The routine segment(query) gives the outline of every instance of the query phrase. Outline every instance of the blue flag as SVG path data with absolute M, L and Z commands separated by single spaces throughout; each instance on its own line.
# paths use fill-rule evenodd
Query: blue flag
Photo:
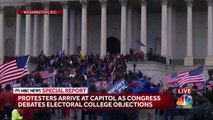
M 121 93 L 127 88 L 128 88 L 129 85 L 127 81 L 123 80 L 121 80 L 117 82 L 111 87 L 113 88 L 109 89 L 108 93 Z

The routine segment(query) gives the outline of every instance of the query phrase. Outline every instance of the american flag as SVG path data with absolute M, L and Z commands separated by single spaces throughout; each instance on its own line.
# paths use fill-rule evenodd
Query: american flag
M 22 56 L 24 57 L 20 57 L 15 60 L 13 60 L 7 63 L 0 65 L 0 84 L 6 83 L 9 82 L 14 81 L 23 77 L 29 74 L 29 72 L 27 66 L 29 58 L 29 56 Z
M 39 73 L 41 78 L 43 79 L 47 79 L 53 77 L 54 77 L 55 73 L 53 72 L 50 73 L 49 71 L 40 71 Z
M 203 82 L 205 81 L 203 73 L 204 69 L 203 65 L 202 67 L 200 67 L 191 71 L 187 72 L 182 72 L 184 73 L 179 74 L 178 79 L 178 83 L 180 87 L 181 87 L 187 83 L 190 83 Z
M 178 79 L 178 74 L 177 73 L 173 73 L 173 74 L 166 76 L 164 80 L 165 82 L 165 83 L 169 84 L 170 83 L 176 83 L 178 81 L 177 77 Z
M 172 91 L 175 95 L 176 93 L 176 89 L 180 86 L 172 86 Z

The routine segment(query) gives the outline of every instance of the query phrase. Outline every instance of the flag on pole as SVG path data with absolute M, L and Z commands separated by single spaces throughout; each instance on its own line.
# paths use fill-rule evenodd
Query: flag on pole
M 175 95 L 176 93 L 176 89 L 180 86 L 176 85 L 172 85 L 174 86 L 171 86 L 172 91 Z
M 111 73 L 110 80 L 112 81 L 116 79 L 116 73 L 115 75 L 116 66 L 114 66 L 113 71 Z
M 29 74 L 29 72 L 27 66 L 29 60 L 29 56 L 22 56 L 24 57 L 20 57 L 7 63 L 0 65 L 0 84 L 1 84 L 17 80 Z
M 180 87 L 181 87 L 187 83 L 192 83 L 203 82 L 205 81 L 203 73 L 204 71 L 204 67 L 202 67 L 204 66 L 200 67 L 188 72 L 184 72 L 180 74 L 179 73 L 178 79 L 178 83 Z
M 54 77 L 55 73 L 54 72 L 44 71 L 40 71 L 39 73 L 41 78 L 43 79 L 47 79 L 53 77 Z
M 144 47 L 146 46 L 139 40 L 136 40 L 136 43 Z
M 172 83 L 176 83 L 178 80 L 178 74 L 176 73 L 174 73 L 165 77 L 164 82 L 168 84 Z

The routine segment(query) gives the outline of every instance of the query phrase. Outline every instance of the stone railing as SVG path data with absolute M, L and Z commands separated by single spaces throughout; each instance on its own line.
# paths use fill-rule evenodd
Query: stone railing
M 159 63 L 166 64 L 166 58 L 161 56 L 152 57 L 154 58 L 152 60 L 148 60 L 146 56 L 145 57 L 140 59 L 133 55 L 131 56 L 132 55 L 127 55 L 128 62 L 129 62 L 133 63 L 131 62 L 140 63 L 140 62 L 147 63 L 147 62 L 150 63 L 148 62 L 156 63 L 154 62 Z M 169 59 L 169 65 L 184 65 L 184 59 Z M 196 58 L 193 60 L 194 64 L 195 65 L 205 65 L 205 59 L 198 59 Z M 39 63 L 39 58 L 37 57 L 32 57 L 31 55 L 30 59 L 30 63 L 34 63 L 35 64 Z M 5 56 L 4 58 L 4 62 L 10 61 L 15 59 L 17 57 Z
M 37 57 L 30 57 L 30 62 L 33 63 L 38 64 L 39 62 L 39 58 Z
M 5 56 L 4 59 L 4 63 L 12 60 L 16 59 L 16 57 L 12 56 Z
M 195 65 L 205 65 L 205 59 L 195 59 L 193 60 L 194 64 Z
M 205 59 L 202 59 L 198 58 L 200 59 L 197 58 L 193 59 L 194 66 L 195 65 L 205 65 Z M 173 59 L 173 65 L 184 65 L 184 59 Z
M 140 59 L 138 56 L 129 54 L 130 55 L 126 55 L 126 60 L 127 58 L 128 62 L 156 62 L 166 64 L 166 58 L 162 56 L 158 55 L 154 55 L 150 58 L 149 58 L 145 55 L 144 57 L 140 57 Z
M 159 63 L 166 64 L 166 58 L 161 56 L 153 56 L 153 58 L 149 60 L 148 60 L 146 56 L 142 58 L 138 58 L 137 56 L 133 55 L 127 55 L 126 58 L 128 62 L 154 62 Z M 34 63 L 35 64 L 39 63 L 39 59 L 40 58 L 36 57 L 31 56 L 30 59 L 30 63 Z M 5 56 L 4 58 L 4 62 L 10 61 L 15 59 L 17 57 L 11 56 Z M 170 61 L 172 61 L 171 59 Z
M 184 65 L 184 59 L 174 59 L 171 61 L 173 61 L 172 65 Z

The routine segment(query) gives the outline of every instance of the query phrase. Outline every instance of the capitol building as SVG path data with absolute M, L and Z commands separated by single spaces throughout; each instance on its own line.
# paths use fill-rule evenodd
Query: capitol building
M 0 0 L 0 61 L 2 62 L 5 56 L 17 56 L 26 55 L 37 56 L 43 51 L 47 55 L 56 54 L 56 52 L 64 50 L 66 54 L 72 54 L 77 53 L 78 49 L 76 48 L 80 48 L 81 52 L 99 54 L 103 57 L 107 52 L 114 53 L 119 52 L 123 54 L 128 54 L 131 47 L 138 51 L 141 50 L 146 53 L 152 48 L 154 53 L 164 56 L 171 61 L 166 64 L 155 63 L 153 62 L 138 63 L 136 69 L 143 71 L 154 79 L 163 79 L 164 76 L 174 71 L 181 71 L 190 70 L 201 65 L 205 65 L 208 70 L 213 66 L 213 0 Z M 62 10 L 63 14 L 54 15 L 18 14 L 17 10 Z M 133 71 L 133 62 L 128 62 L 128 69 Z M 141 46 L 135 41 L 140 40 L 146 47 Z

